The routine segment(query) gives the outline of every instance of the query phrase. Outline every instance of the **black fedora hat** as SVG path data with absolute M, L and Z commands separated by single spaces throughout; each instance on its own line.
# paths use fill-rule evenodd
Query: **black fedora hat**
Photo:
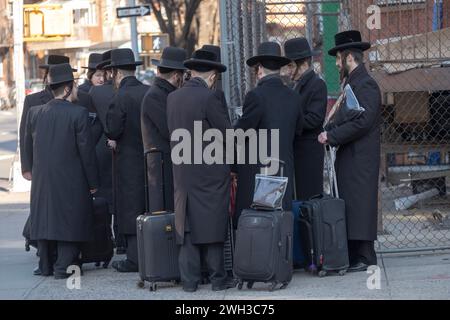
M 278 68 L 280 68 L 292 62 L 287 58 L 281 55 L 281 48 L 279 44 L 275 42 L 264 42 L 259 45 L 257 52 L 257 55 L 252 57 L 246 61 L 247 65 L 251 67 L 255 66 L 258 63 L 262 63 L 270 61 L 272 63 Z
M 49 80 L 48 84 L 50 85 L 54 85 L 59 84 L 70 82 L 77 80 L 73 75 L 73 70 L 70 65 L 71 64 L 66 63 L 62 64 L 51 65 L 49 69 Z
M 46 60 L 45 64 L 39 66 L 39 68 L 48 70 L 52 65 L 65 64 L 65 63 L 69 64 L 71 62 L 70 61 L 69 57 L 61 55 L 48 55 L 47 57 L 46 55 Z M 78 71 L 75 69 L 71 69 L 75 72 Z
M 160 67 L 177 70 L 185 70 L 186 68 L 183 64 L 187 57 L 187 53 L 185 49 L 173 47 L 167 47 L 163 50 L 162 55 L 160 60 L 154 59 L 151 60 L 152 64 L 158 67 Z
M 319 52 L 312 50 L 306 38 L 302 37 L 300 38 L 294 38 L 289 40 L 285 42 L 284 47 L 285 55 L 289 60 L 295 61 L 311 57 L 317 55 Z
M 103 55 L 98 53 L 93 53 L 89 55 L 88 66 L 86 67 L 82 67 L 83 69 L 87 69 L 94 70 L 98 69 L 99 64 L 102 63 L 103 59 Z
M 212 70 L 216 70 L 220 73 L 224 72 L 228 69 L 226 66 L 218 62 L 217 63 L 217 58 L 216 54 L 210 51 L 200 49 L 195 51 L 191 59 L 185 61 L 184 64 L 185 67 L 191 70 L 195 70 L 201 72 L 206 72 Z
M 349 30 L 351 31 L 346 31 L 339 33 L 335 35 L 335 47 L 328 51 L 329 55 L 336 56 L 338 51 L 342 51 L 348 49 L 357 49 L 363 51 L 368 50 L 371 46 L 369 42 L 363 42 L 360 31 L 354 30 Z
M 219 46 L 213 45 L 203 45 L 201 49 L 202 50 L 213 52 L 216 56 L 216 61 L 220 63 L 221 63 L 221 48 Z
M 111 51 L 113 50 L 108 50 L 102 54 L 102 62 L 100 62 L 97 66 L 98 69 L 107 69 L 107 64 L 108 66 L 111 62 Z
M 128 48 L 123 48 L 119 49 L 115 49 L 111 51 L 111 63 L 108 65 L 104 66 L 104 68 L 118 68 L 123 67 L 138 66 L 143 64 L 143 62 L 141 61 L 136 61 L 132 50 Z

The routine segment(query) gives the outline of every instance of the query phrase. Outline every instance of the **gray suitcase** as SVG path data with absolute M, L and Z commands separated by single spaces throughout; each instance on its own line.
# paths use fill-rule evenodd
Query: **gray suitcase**
M 147 214 L 137 217 L 137 233 L 139 274 L 141 279 L 138 283 L 138 287 L 144 288 L 145 281 L 150 282 L 150 291 L 157 291 L 157 282 L 171 282 L 178 283 L 180 280 L 180 276 L 178 264 L 178 256 L 179 248 L 176 242 L 175 219 L 175 213 L 167 211 L 148 213 L 148 200 L 146 200 Z M 163 168 L 163 154 L 153 148 L 151 151 L 145 154 L 145 169 L 147 173 L 147 161 L 149 156 L 159 156 L 161 160 L 161 168 Z M 164 185 L 162 185 L 163 198 L 165 197 L 164 192 Z M 146 195 L 148 195 L 147 181 L 146 183 Z M 164 177 L 162 172 L 163 182 Z
M 234 272 L 239 281 L 238 289 L 242 289 L 244 282 L 247 282 L 247 288 L 251 289 L 255 281 L 260 282 L 271 283 L 270 291 L 273 291 L 281 283 L 281 289 L 285 289 L 292 279 L 293 271 L 293 259 L 292 246 L 294 217 L 291 211 L 262 211 L 251 209 L 244 210 L 239 220 L 236 238 L 236 244 L 234 258 Z

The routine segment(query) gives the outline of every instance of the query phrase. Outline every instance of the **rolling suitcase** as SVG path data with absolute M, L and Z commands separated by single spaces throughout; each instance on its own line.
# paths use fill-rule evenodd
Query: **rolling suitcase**
M 93 198 L 94 219 L 94 239 L 91 241 L 82 243 L 80 249 L 80 254 L 79 259 L 80 265 L 87 263 L 95 263 L 97 267 L 103 262 L 103 268 L 107 268 L 114 254 L 114 247 L 111 226 L 111 215 L 108 209 L 108 202 L 103 198 Z
M 257 206 L 258 210 L 254 209 L 249 209 L 243 210 L 238 222 L 234 260 L 234 273 L 238 280 L 238 290 L 242 289 L 244 282 L 247 282 L 247 288 L 252 289 L 254 282 L 260 282 L 271 283 L 270 290 L 271 292 L 281 283 L 281 289 L 285 289 L 292 279 L 293 271 L 293 264 L 292 259 L 293 251 L 292 247 L 293 227 L 293 215 L 291 211 L 285 211 L 276 206 L 272 208 L 266 207 L 262 205 L 270 202 L 269 200 L 277 199 L 274 202 L 281 204 L 285 190 L 281 192 L 274 198 L 271 196 L 281 190 L 275 181 L 269 182 L 270 190 L 267 197 L 262 197 L 260 201 L 255 201 L 256 196 L 254 198 L 253 208 Z M 260 185 L 257 180 L 255 188 L 255 195 Z
M 326 151 L 329 156 L 329 165 L 328 170 L 330 177 L 330 191 L 332 195 L 318 195 L 301 204 L 301 208 L 299 221 L 300 232 L 304 254 L 308 261 L 309 270 L 312 272 L 317 272 L 320 277 L 326 276 L 330 272 L 338 272 L 340 276 L 345 274 L 349 266 L 345 206 L 344 200 L 338 198 L 338 192 L 335 172 L 334 171 L 334 160 L 330 151 Z
M 149 213 L 148 194 L 148 182 L 146 178 L 145 182 L 146 202 L 146 214 L 142 215 L 137 218 L 137 234 L 138 254 L 139 274 L 141 279 L 138 283 L 138 287 L 144 288 L 146 281 L 150 283 L 150 291 L 157 291 L 157 282 L 173 282 L 178 283 L 180 280 L 180 276 L 178 264 L 178 256 L 179 248 L 176 242 L 175 219 L 174 212 L 164 211 Z M 164 181 L 163 154 L 155 149 L 153 149 L 145 154 L 145 171 L 147 177 L 147 161 L 149 156 L 158 156 L 161 163 L 162 176 L 162 181 Z M 165 202 L 164 182 L 161 186 L 164 202 Z

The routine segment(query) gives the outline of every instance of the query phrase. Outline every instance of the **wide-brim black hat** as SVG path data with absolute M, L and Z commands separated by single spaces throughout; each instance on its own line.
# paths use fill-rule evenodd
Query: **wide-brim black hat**
M 184 66 L 189 69 L 201 72 L 206 72 L 212 70 L 216 70 L 220 73 L 224 72 L 228 69 L 226 66 L 218 62 L 217 63 L 217 58 L 216 54 L 210 51 L 200 49 L 195 51 L 191 59 L 185 61 Z
M 213 52 L 216 56 L 216 62 L 222 63 L 221 62 L 221 48 L 219 46 L 213 45 L 203 45 L 201 49 L 202 50 Z
M 99 63 L 97 67 L 99 69 L 103 69 L 101 70 L 108 69 L 107 66 L 108 65 L 111 63 L 111 54 L 112 50 L 108 50 L 102 54 L 102 62 Z
M 89 55 L 88 66 L 86 67 L 82 67 L 83 69 L 96 70 L 98 69 L 99 64 L 103 62 L 103 55 L 98 53 L 93 53 Z
M 281 48 L 279 44 L 275 42 L 264 42 L 259 45 L 258 50 L 258 54 L 248 59 L 246 62 L 248 66 L 252 67 L 259 63 L 269 62 L 278 68 L 280 68 L 290 63 L 292 61 L 287 58 L 281 55 Z
M 306 38 L 294 38 L 285 42 L 284 47 L 285 57 L 291 60 L 291 61 L 295 61 L 303 59 L 312 57 L 317 55 L 321 52 L 312 50 Z
M 49 69 L 49 78 L 48 85 L 55 85 L 70 82 L 77 80 L 78 79 L 73 77 L 73 70 L 69 63 L 63 63 L 65 64 L 61 64 L 51 65 Z
M 171 47 L 166 47 L 163 51 L 162 55 L 160 60 L 154 59 L 151 60 L 152 64 L 158 67 L 160 67 L 177 70 L 186 70 L 184 63 L 187 57 L 187 51 L 181 48 Z
M 143 64 L 143 62 L 141 61 L 136 61 L 132 50 L 128 48 L 124 48 L 120 49 L 115 49 L 111 51 L 111 62 L 110 64 L 103 67 L 104 68 L 116 68 L 125 67 L 138 66 Z
M 329 55 L 336 56 L 338 51 L 342 51 L 348 49 L 357 49 L 363 51 L 370 49 L 371 45 L 369 42 L 363 42 L 360 31 L 354 30 L 349 30 L 351 31 L 346 31 L 339 33 L 335 35 L 335 47 L 328 51 Z
M 39 66 L 39 68 L 48 70 L 52 65 L 65 64 L 65 63 L 69 64 L 71 62 L 70 61 L 69 57 L 61 55 L 48 55 L 46 58 L 46 63 L 42 65 Z M 77 71 L 76 69 L 72 69 L 72 71 L 76 72 Z

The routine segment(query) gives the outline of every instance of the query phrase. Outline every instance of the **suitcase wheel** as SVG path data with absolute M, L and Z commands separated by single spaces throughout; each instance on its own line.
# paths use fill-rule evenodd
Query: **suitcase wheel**
M 289 283 L 286 282 L 285 284 L 284 282 L 280 288 L 281 290 L 287 288 L 287 287 Z
M 96 262 L 95 265 L 95 267 L 99 267 L 100 266 L 100 262 Z
M 338 272 L 339 276 L 343 276 L 348 272 L 346 271 L 348 270 L 345 269 L 341 270 Z
M 157 284 L 155 283 L 150 283 L 149 291 L 153 292 L 156 291 L 157 291 Z
M 254 282 L 253 281 L 249 281 L 248 283 L 247 281 L 247 289 L 252 289 L 253 288 Z
M 107 269 L 110 263 L 111 259 L 110 260 L 104 261 L 102 267 L 105 269 Z
M 143 289 L 145 286 L 145 282 L 141 280 L 137 282 L 137 286 L 139 289 Z
M 318 276 L 321 277 L 321 278 L 326 276 L 327 274 L 328 273 L 324 270 L 320 270 L 318 273 Z
M 242 290 L 243 286 L 243 282 L 241 281 L 239 281 L 238 286 L 238 290 Z
M 273 282 L 269 288 L 269 291 L 272 292 L 275 290 L 278 283 L 277 282 Z

